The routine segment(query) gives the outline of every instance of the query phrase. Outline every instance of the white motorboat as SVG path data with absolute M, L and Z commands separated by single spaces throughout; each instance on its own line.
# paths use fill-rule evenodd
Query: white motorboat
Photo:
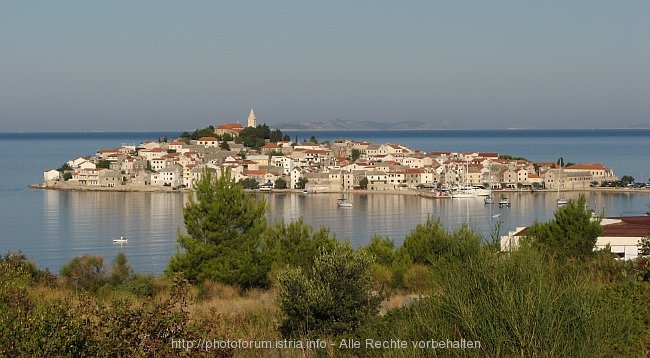
M 486 196 L 484 199 L 484 203 L 487 204 L 493 204 L 494 202 L 494 198 L 493 200 L 492 196 Z
M 478 185 L 474 185 L 473 184 L 472 189 L 475 190 L 477 196 L 491 196 L 492 193 L 490 189 L 486 189 L 485 187 Z
M 353 206 L 351 202 L 344 198 L 339 198 L 341 199 L 337 199 L 337 207 L 345 208 L 349 208 Z
M 503 196 L 498 203 L 500 207 L 505 207 L 503 206 L 510 207 L 511 205 L 511 203 L 508 197 Z
M 452 198 L 474 198 L 478 197 L 478 196 L 474 190 L 454 190 L 450 192 Z

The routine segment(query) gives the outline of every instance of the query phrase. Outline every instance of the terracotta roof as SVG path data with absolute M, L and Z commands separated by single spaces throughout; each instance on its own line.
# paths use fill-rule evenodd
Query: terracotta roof
M 602 226 L 603 230 L 602 237 L 642 237 L 648 235 L 650 232 L 650 216 L 632 216 L 628 217 L 616 217 L 611 219 L 621 220 L 621 222 Z
M 217 138 L 213 137 L 209 137 L 210 136 L 206 137 L 202 137 L 197 140 L 199 141 L 218 141 Z
M 598 237 L 642 237 L 647 236 L 650 232 L 650 216 L 630 216 L 628 217 L 613 217 L 608 219 L 620 220 L 620 222 L 606 225 L 602 225 L 602 234 Z M 515 234 L 515 236 L 526 236 L 530 227 L 526 227 Z
M 601 164 L 597 163 L 585 163 L 581 164 L 575 164 L 567 167 L 567 169 L 573 169 L 592 170 L 606 170 L 610 169 Z
M 226 124 L 221 124 L 217 126 L 217 129 L 230 129 L 232 130 L 241 129 L 239 130 L 243 129 L 242 125 L 237 123 L 224 123 Z

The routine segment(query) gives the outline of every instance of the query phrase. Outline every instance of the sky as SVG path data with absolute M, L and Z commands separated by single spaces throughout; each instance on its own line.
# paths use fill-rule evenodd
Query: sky
M 245 122 L 252 106 L 259 123 L 314 122 L 329 120 L 444 123 L 458 129 L 650 127 L 650 0 L 445 1 L 323 0 L 149 1 L 72 1 L 0 0 L 0 132 L 25 131 L 132 131 L 191 130 L 221 123 Z

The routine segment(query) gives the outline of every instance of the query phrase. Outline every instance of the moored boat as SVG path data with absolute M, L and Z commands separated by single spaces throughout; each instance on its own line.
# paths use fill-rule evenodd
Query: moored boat
M 509 207 L 511 206 L 511 203 L 508 197 L 503 196 L 500 200 L 499 202 L 499 206 L 502 207 L 506 206 Z
M 337 207 L 347 208 L 352 207 L 352 203 L 348 201 L 348 200 L 344 198 L 339 198 L 341 199 L 337 199 Z
M 122 236 L 118 237 L 120 238 L 114 238 L 112 239 L 113 243 L 127 243 L 128 241 L 128 239 Z

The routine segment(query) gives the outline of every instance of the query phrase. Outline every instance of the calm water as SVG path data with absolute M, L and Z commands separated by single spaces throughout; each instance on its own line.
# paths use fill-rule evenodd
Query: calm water
M 42 170 L 58 167 L 69 159 L 92 154 L 99 148 L 113 148 L 125 143 L 157 140 L 160 135 L 172 136 L 176 133 L 72 133 L 16 134 L 0 133 L 0 150 L 8 154 L 0 157 L 0 164 L 5 170 L 0 183 L 0 199 L 2 203 L 0 251 L 20 250 L 36 261 L 39 266 L 57 272 L 62 265 L 74 257 L 86 254 L 103 255 L 109 262 L 119 251 L 124 251 L 137 272 L 161 273 L 176 248 L 176 232 L 183 229 L 182 210 L 186 197 L 180 193 L 59 192 L 27 189 L 28 184 L 42 181 Z M 355 206 L 350 209 L 337 209 L 335 203 L 340 194 L 263 194 L 268 202 L 270 222 L 301 218 L 314 227 L 326 226 L 341 239 L 348 239 L 356 246 L 364 245 L 374 233 L 387 236 L 400 243 L 408 232 L 429 215 L 440 217 L 445 226 L 453 228 L 467 222 L 487 234 L 494 221 L 491 216 L 501 212 L 505 230 L 530 224 L 533 220 L 548 220 L 555 209 L 553 193 L 508 193 L 513 203 L 509 210 L 486 205 L 480 199 L 444 200 L 408 196 L 352 193 L 351 198 Z M 598 161 L 612 167 L 618 175 L 627 174 L 640 178 L 649 174 L 650 131 L 470 131 L 380 132 L 359 131 L 346 133 L 328 132 L 315 133 L 319 139 L 353 138 L 380 142 L 394 142 L 425 150 L 478 151 L 494 151 L 527 157 L 532 160 L 554 161 L 562 155 L 568 162 Z M 588 204 L 609 216 L 639 215 L 645 212 L 650 201 L 647 194 L 613 194 L 587 193 Z M 112 244 L 111 237 L 126 235 L 130 239 L 127 245 Z

